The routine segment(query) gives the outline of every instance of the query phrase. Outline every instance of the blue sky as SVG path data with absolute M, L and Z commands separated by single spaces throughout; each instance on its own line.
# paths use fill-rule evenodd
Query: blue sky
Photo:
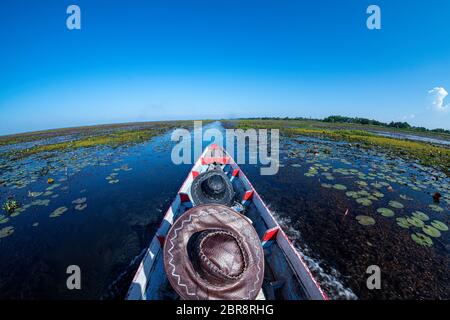
M 323 117 L 334 114 L 373 118 L 384 121 L 407 121 L 415 125 L 450 129 L 449 101 L 444 100 L 450 84 L 450 0 L 411 1 L 317 0 L 313 1 L 269 0 L 130 0 L 126 1 L 90 0 L 45 0 L 41 1 L 1 0 L 0 7 L 0 112 L 1 119 L 0 134 L 72 126 L 119 122 L 214 117 L 288 116 Z M 371 4 L 379 4 L 382 14 L 382 30 L 371 31 L 366 28 L 366 8 Z M 81 9 L 81 30 L 66 29 L 66 7 L 76 3 Z

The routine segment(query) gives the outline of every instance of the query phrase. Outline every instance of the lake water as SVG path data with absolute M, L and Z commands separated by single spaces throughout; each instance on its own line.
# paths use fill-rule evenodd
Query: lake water
M 276 216 L 308 263 L 321 284 L 332 298 L 449 298 L 449 232 L 441 230 L 437 236 L 435 227 L 449 226 L 450 189 L 448 177 L 432 169 L 342 143 L 298 137 L 282 139 L 280 159 L 282 166 L 276 176 L 260 176 L 259 165 L 241 165 L 243 170 Z M 135 146 L 112 149 L 103 147 L 66 152 L 47 158 L 38 155 L 19 161 L 0 160 L 0 199 L 2 203 L 12 196 L 22 204 L 21 209 L 11 215 L 3 214 L 0 220 L 0 261 L 0 298 L 5 299 L 120 299 L 124 297 L 145 249 L 150 242 L 164 214 L 192 165 L 173 165 L 170 157 L 173 144 L 168 133 Z M 82 290 L 68 290 L 66 286 L 66 268 L 70 265 L 79 265 L 82 273 Z M 382 290 L 368 290 L 366 286 L 366 270 L 369 265 L 378 265 L 382 273 Z M 433 202 L 432 194 L 438 191 L 443 195 L 439 204 Z M 208 125 L 223 130 L 219 122 Z M 48 178 L 55 179 L 53 184 L 46 183 Z M 385 207 L 384 215 L 376 211 Z M 423 228 L 432 235 L 424 234 Z

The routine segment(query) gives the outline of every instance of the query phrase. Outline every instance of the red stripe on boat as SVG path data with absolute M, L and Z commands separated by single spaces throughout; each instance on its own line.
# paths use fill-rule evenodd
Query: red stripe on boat
M 185 202 L 189 202 L 191 201 L 188 195 L 189 194 L 183 193 L 179 193 L 180 199 L 180 200 L 182 203 Z
M 269 241 L 275 239 L 276 236 L 279 230 L 279 227 L 273 227 L 275 228 L 268 229 L 265 233 L 263 237 L 262 241 Z
M 164 246 L 165 238 L 164 236 L 160 235 L 158 235 L 157 238 L 162 248 Z
M 202 158 L 201 161 L 202 165 L 207 165 L 212 163 L 225 164 L 229 163 L 229 157 L 205 157 L 207 158 Z
M 239 171 L 239 169 L 235 169 L 232 174 L 233 177 L 237 177 L 239 174 L 240 169 Z
M 211 144 L 210 147 L 210 149 L 216 149 L 220 147 L 216 144 Z
M 191 171 L 192 175 L 194 179 L 199 176 L 199 172 L 197 171 Z
M 247 190 L 243 197 L 243 201 L 247 201 L 252 199 L 253 197 L 254 191 L 252 190 L 248 191 Z

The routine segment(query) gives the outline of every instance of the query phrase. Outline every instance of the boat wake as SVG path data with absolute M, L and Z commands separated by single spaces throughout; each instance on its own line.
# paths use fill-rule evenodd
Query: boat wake
M 327 265 L 327 268 L 331 271 L 325 272 L 323 266 L 324 262 L 311 257 L 313 256 L 311 250 L 302 240 L 300 231 L 293 228 L 293 224 L 291 219 L 287 217 L 282 217 L 272 210 L 271 211 L 273 215 L 285 232 L 317 280 L 330 299 L 335 299 L 356 300 L 358 298 L 350 288 L 345 287 L 340 280 L 343 276 L 335 269 Z

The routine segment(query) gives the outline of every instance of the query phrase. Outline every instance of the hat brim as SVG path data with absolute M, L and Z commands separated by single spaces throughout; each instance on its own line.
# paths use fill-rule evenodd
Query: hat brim
M 228 300 L 254 300 L 261 289 L 264 273 L 264 254 L 259 237 L 250 222 L 235 211 L 223 205 L 200 205 L 189 210 L 177 219 L 169 231 L 167 235 L 163 250 L 164 260 L 164 266 L 168 280 L 175 291 L 185 300 L 205 300 L 209 299 Z M 220 229 L 232 232 L 240 237 L 249 258 L 248 268 L 244 272 L 241 278 L 234 282 L 221 285 L 213 285 L 202 278 L 196 271 L 191 263 L 187 249 L 187 245 L 191 236 L 198 232 L 211 229 Z

